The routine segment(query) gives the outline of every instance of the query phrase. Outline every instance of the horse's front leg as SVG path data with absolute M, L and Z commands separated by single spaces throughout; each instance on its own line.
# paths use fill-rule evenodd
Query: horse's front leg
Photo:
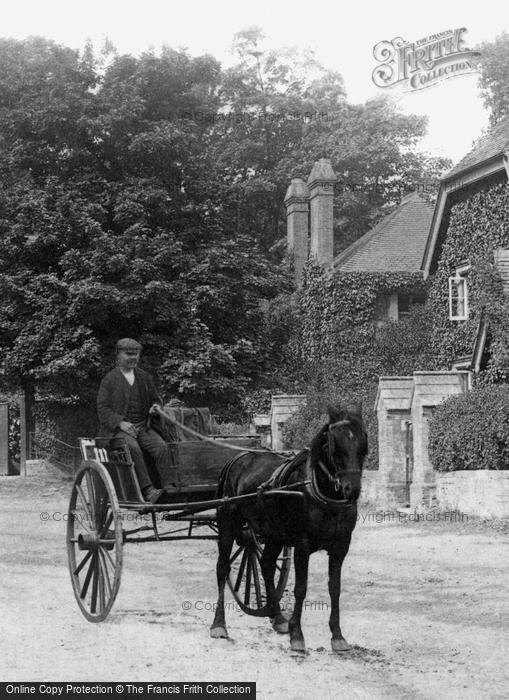
M 289 623 L 291 647 L 293 651 L 305 652 L 305 643 L 301 625 L 301 619 L 303 603 L 305 599 L 307 591 L 308 570 L 309 558 L 309 549 L 306 543 L 300 543 L 295 547 L 294 554 L 295 578 L 295 586 L 294 590 L 295 602 L 294 610 Z
M 333 652 L 341 652 L 346 651 L 351 648 L 342 635 L 340 624 L 340 608 L 339 604 L 341 585 L 341 570 L 343 561 L 348 551 L 349 542 L 344 545 L 335 547 L 329 551 L 329 578 L 328 585 L 331 604 L 331 609 L 329 621 L 330 630 L 332 634 L 331 644 Z
M 217 515 L 218 535 L 218 557 L 216 569 L 218 592 L 218 597 L 214 619 L 210 629 L 210 635 L 214 638 L 227 638 L 228 636 L 225 619 L 224 597 L 226 580 L 230 570 L 230 557 L 235 537 L 234 522 L 231 514 L 224 511 L 220 508 Z
M 288 620 L 283 615 L 280 606 L 274 582 L 274 578 L 276 569 L 277 559 L 282 549 L 282 544 L 275 541 L 268 540 L 265 545 L 263 553 L 260 562 L 261 569 L 265 584 L 267 596 L 267 602 L 268 614 L 271 619 L 272 626 L 277 633 L 285 634 L 289 632 Z

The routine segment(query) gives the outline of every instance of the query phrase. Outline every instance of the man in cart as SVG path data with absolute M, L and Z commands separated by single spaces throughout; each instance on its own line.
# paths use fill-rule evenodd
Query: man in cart
M 161 400 L 151 375 L 138 367 L 142 347 L 136 340 L 125 338 L 118 341 L 116 347 L 116 367 L 105 375 L 100 385 L 97 400 L 98 415 L 101 429 L 101 437 L 123 438 L 128 445 L 143 496 L 148 503 L 159 503 L 165 498 L 164 489 L 172 485 L 171 455 L 167 444 L 158 432 L 150 426 L 150 416 L 161 408 Z M 159 477 L 162 488 L 156 488 L 153 483 L 145 459 L 146 454 L 152 458 Z

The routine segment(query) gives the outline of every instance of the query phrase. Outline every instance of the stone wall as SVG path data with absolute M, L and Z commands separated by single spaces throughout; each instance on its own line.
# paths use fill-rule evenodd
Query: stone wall
M 359 506 L 361 507 L 369 505 L 374 509 L 383 508 L 386 501 L 386 484 L 382 481 L 382 476 L 378 470 L 364 470 L 362 477 L 362 486 L 359 501 Z
M 378 505 L 384 508 L 409 506 L 418 508 L 431 506 L 436 500 L 436 473 L 430 461 L 428 451 L 428 425 L 433 409 L 447 397 L 466 391 L 469 385 L 468 372 L 458 371 L 443 372 L 416 372 L 410 377 L 381 377 L 375 407 L 378 419 L 380 487 Z
M 509 517 L 509 471 L 476 470 L 474 471 L 462 471 L 439 473 L 435 472 L 436 484 L 436 501 L 440 511 L 458 511 L 463 514 L 489 518 L 498 518 Z

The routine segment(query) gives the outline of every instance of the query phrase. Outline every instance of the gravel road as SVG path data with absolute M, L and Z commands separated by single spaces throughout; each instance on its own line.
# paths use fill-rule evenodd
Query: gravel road
M 353 650 L 338 656 L 331 653 L 328 627 L 327 562 L 324 553 L 313 555 L 303 624 L 308 650 L 306 656 L 291 653 L 287 637 L 275 634 L 265 619 L 248 617 L 235 608 L 231 596 L 227 620 L 232 640 L 213 640 L 208 636 L 215 597 L 215 543 L 207 542 L 150 543 L 126 546 L 121 588 L 110 617 L 100 624 L 89 624 L 81 614 L 74 599 L 67 568 L 64 519 L 71 483 L 55 469 L 40 467 L 32 477 L 0 477 L 0 612 L 2 620 L 0 678 L 5 681 L 257 681 L 258 698 L 476 698 L 509 698 L 509 595 L 509 528 L 505 522 L 485 522 L 439 513 L 426 520 L 410 521 L 409 517 L 363 509 L 344 568 L 342 598 L 342 629 Z

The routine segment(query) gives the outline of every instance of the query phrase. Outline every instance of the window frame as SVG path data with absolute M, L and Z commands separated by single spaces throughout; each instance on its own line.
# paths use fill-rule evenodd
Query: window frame
M 448 278 L 449 308 L 449 320 L 454 321 L 464 321 L 468 320 L 469 314 L 468 289 L 468 274 L 470 270 L 470 265 L 466 264 L 457 267 L 455 271 L 455 275 Z M 457 304 L 460 299 L 459 293 L 457 292 L 460 288 L 460 285 L 463 290 L 463 313 L 459 315 L 457 307 L 456 309 L 456 313 L 454 313 L 453 303 Z M 453 290 L 455 286 L 456 289 L 456 299 L 454 296 Z

